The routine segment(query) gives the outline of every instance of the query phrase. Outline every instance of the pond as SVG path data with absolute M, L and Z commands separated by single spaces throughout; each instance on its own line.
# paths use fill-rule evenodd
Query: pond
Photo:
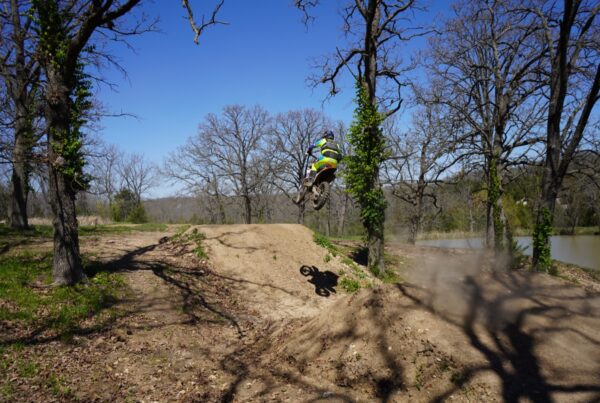
M 574 236 L 551 236 L 551 253 L 553 259 L 583 267 L 600 270 L 600 236 L 588 235 L 578 235 Z M 485 241 L 481 238 L 468 238 L 466 239 L 457 239 L 425 240 L 417 241 L 418 245 L 430 246 L 448 248 L 462 248 L 481 249 Z M 525 248 L 525 254 L 531 255 L 532 251 L 531 243 L 532 243 L 531 237 L 515 237 L 519 245 Z

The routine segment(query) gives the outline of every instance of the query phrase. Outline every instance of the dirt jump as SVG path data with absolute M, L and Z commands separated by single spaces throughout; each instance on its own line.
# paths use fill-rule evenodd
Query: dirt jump
M 385 284 L 373 279 L 372 286 L 351 294 L 341 289 L 338 279 L 350 270 L 342 260 L 314 242 L 312 232 L 299 224 L 192 226 L 184 234 L 144 233 L 83 240 L 83 251 L 93 251 L 103 270 L 120 271 L 131 290 L 126 300 L 119 302 L 120 317 L 106 329 L 81 333 L 72 346 L 39 337 L 32 343 L 32 356 L 46 357 L 63 376 L 71 391 L 67 397 L 52 397 L 30 388 L 18 401 L 77 400 L 81 401 L 332 402 L 503 402 L 600 402 L 600 293 L 541 273 L 491 271 L 481 256 L 391 244 L 387 252 L 405 258 L 402 283 Z M 202 253 L 190 239 L 201 239 Z

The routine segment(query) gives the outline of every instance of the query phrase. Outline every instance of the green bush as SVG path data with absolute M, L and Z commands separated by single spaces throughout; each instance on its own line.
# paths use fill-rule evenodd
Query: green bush
M 146 212 L 142 204 L 139 204 L 133 208 L 127 217 L 127 221 L 133 223 L 144 223 L 148 222 L 148 218 L 147 217 Z

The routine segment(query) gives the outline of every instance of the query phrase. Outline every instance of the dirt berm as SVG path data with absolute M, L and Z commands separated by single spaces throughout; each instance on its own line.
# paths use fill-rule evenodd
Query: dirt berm
M 528 273 L 499 273 L 490 271 L 477 259 L 470 261 L 445 254 L 434 267 L 425 260 L 413 262 L 413 273 L 404 273 L 409 280 L 401 284 L 376 284 L 355 294 L 347 294 L 337 287 L 337 276 L 349 269 L 337 257 L 326 262 L 328 252 L 314 243 L 312 232 L 302 225 L 272 225 L 200 226 L 212 270 L 225 278 L 236 279 L 233 291 L 255 313 L 254 320 L 271 322 L 269 329 L 238 357 L 246 364 L 223 400 L 236 401 L 523 401 L 541 402 L 554 401 L 585 402 L 600 401 L 600 295 L 550 276 Z M 449 288 L 452 299 L 443 297 Z M 437 254 L 431 249 L 426 256 Z M 462 270 L 468 264 L 469 272 Z
M 338 297 L 337 284 L 338 273 L 344 267 L 337 258 L 326 258 L 329 253 L 323 248 L 315 244 L 312 231 L 303 226 L 295 224 L 274 224 L 270 225 L 245 225 L 203 226 L 197 227 L 207 238 L 202 242 L 208 250 L 210 264 L 220 275 L 237 279 L 236 286 L 248 304 L 260 312 L 261 316 L 271 319 L 288 319 L 316 315 L 328 306 Z

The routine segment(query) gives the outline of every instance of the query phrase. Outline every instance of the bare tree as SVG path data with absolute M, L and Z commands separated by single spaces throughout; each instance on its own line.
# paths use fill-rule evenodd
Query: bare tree
M 531 11 L 538 17 L 538 21 L 543 30 L 543 46 L 547 49 L 548 77 L 546 90 L 549 101 L 547 117 L 545 159 L 541 190 L 541 202 L 537 213 L 534 233 L 533 262 L 534 269 L 548 271 L 552 268 L 549 243 L 549 238 L 552 228 L 556 200 L 567 172 L 584 136 L 587 125 L 593 110 L 600 96 L 600 49 L 599 22 L 597 16 L 600 11 L 600 2 L 589 0 L 564 0 L 561 7 L 554 3 L 543 3 L 538 7 L 532 7 Z
M 486 176 L 487 188 L 487 212 L 486 239 L 488 247 L 494 246 L 498 252 L 506 249 L 510 244 L 508 226 L 502 203 L 503 190 L 509 179 L 510 166 L 528 163 L 535 155 L 532 148 L 537 146 L 543 138 L 537 133 L 546 105 L 545 100 L 538 96 L 540 91 L 539 68 L 543 59 L 543 51 L 538 40 L 540 29 L 534 18 L 522 6 L 521 1 L 511 0 L 486 0 L 479 2 L 460 1 L 455 7 L 455 16 L 444 24 L 441 35 L 432 40 L 428 64 L 434 90 L 429 100 L 442 103 L 452 111 L 456 119 L 467 124 L 472 134 L 466 144 L 465 153 L 478 160 Z
M 113 199 L 118 190 L 120 184 L 118 168 L 122 165 L 123 153 L 119 150 L 117 146 L 110 144 L 102 144 L 90 160 L 92 181 L 91 186 L 92 193 L 106 197 L 110 208 L 112 205 Z
M 137 204 L 141 204 L 142 198 L 148 191 L 157 185 L 158 177 L 159 173 L 155 165 L 147 161 L 142 154 L 133 153 L 135 154 L 126 155 L 121 158 L 116 168 L 121 182 L 121 187 L 129 190 L 134 196 L 134 200 Z
M 11 128 L 10 144 L 7 149 L 12 167 L 10 201 L 8 205 L 8 223 L 11 227 L 23 229 L 28 228 L 27 205 L 30 183 L 30 177 L 33 161 L 33 150 L 40 137 L 35 124 L 38 114 L 36 103 L 39 97 L 40 79 L 40 71 L 39 64 L 35 58 L 36 46 L 32 38 L 32 20 L 27 16 L 28 2 L 20 0 L 2 1 L 3 10 L 0 14 L 0 33 L 5 40 L 0 41 L 0 77 L 5 83 L 7 106 L 9 110 L 7 125 Z
M 437 207 L 437 195 L 433 187 L 443 181 L 442 175 L 460 160 L 460 155 L 455 152 L 457 147 L 461 146 L 461 138 L 457 133 L 454 121 L 443 115 L 442 108 L 439 104 L 430 104 L 423 107 L 413 115 L 412 131 L 400 132 L 394 122 L 390 121 L 385 125 L 388 142 L 391 146 L 391 157 L 384 166 L 384 177 L 393 194 L 401 200 L 408 206 L 409 224 L 409 234 L 408 241 L 414 245 L 417 236 L 420 231 L 423 218 L 426 199 L 428 199 Z
M 271 133 L 269 153 L 272 157 L 272 169 L 278 188 L 292 201 L 295 192 L 301 191 L 303 179 L 310 164 L 306 151 L 322 135 L 329 124 L 323 113 L 312 109 L 304 109 L 279 114 L 275 117 Z M 298 214 L 297 219 L 298 223 L 304 223 L 305 209 L 304 203 L 299 203 L 298 208 Z
M 223 108 L 222 115 L 209 114 L 199 126 L 198 134 L 188 140 L 187 145 L 180 148 L 168 158 L 164 165 L 164 171 L 169 178 L 185 183 L 192 190 L 209 190 L 214 197 L 220 198 L 226 195 L 234 195 L 243 201 L 245 223 L 252 223 L 252 205 L 257 191 L 270 174 L 268 156 L 264 154 L 263 141 L 270 123 L 269 115 L 262 107 L 256 106 L 249 108 L 239 105 L 231 105 Z

